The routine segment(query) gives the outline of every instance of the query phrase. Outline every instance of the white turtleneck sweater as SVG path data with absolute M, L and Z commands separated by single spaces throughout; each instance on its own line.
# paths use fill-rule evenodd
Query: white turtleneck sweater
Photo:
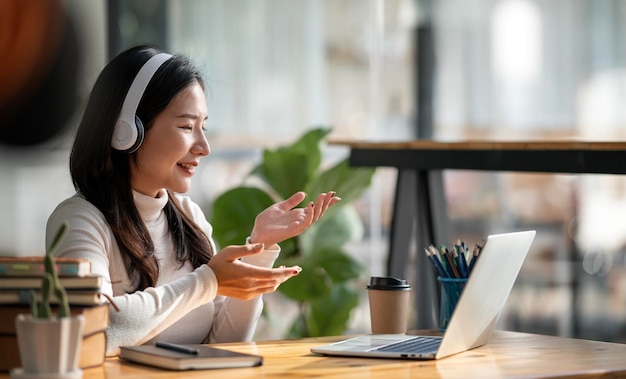
M 119 312 L 110 307 L 110 325 L 107 331 L 107 356 L 118 355 L 120 345 L 137 345 L 152 342 L 157 339 L 177 343 L 226 342 L 251 340 L 262 309 L 262 296 L 246 301 L 217 296 L 218 282 L 213 272 L 206 264 L 194 270 L 188 261 L 180 268 L 176 260 L 166 218 L 163 211 L 168 199 L 167 191 L 162 190 L 157 199 L 133 192 L 135 204 L 149 232 L 155 247 L 155 255 L 159 264 L 159 275 L 156 287 L 134 292 L 113 233 L 102 213 L 93 205 L 77 194 L 59 204 L 48 219 L 46 234 L 46 247 L 64 221 L 69 223 L 69 231 L 56 253 L 57 256 L 83 258 L 91 260 L 92 273 L 104 276 L 103 293 L 111 296 Z M 207 221 L 199 206 L 185 196 L 176 195 L 181 207 L 207 235 L 216 252 L 215 245 L 212 239 L 212 227 Z M 271 268 L 280 251 L 278 247 L 243 259 L 246 263 Z

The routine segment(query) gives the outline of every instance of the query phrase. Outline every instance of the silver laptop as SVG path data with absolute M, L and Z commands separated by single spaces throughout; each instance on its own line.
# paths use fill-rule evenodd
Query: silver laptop
M 529 231 L 493 235 L 489 235 L 480 256 L 471 273 L 443 336 L 421 336 L 402 334 L 372 334 L 350 338 L 339 342 L 312 348 L 312 352 L 326 355 L 385 358 L 424 359 L 438 359 L 485 345 L 488 341 L 496 325 L 497 320 L 504 306 L 537 232 Z

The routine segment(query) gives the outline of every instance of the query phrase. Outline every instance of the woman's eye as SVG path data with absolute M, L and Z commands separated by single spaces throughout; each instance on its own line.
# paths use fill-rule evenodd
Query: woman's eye
M 190 125 L 186 125 L 179 127 L 182 129 L 188 130 L 192 130 L 194 128 Z

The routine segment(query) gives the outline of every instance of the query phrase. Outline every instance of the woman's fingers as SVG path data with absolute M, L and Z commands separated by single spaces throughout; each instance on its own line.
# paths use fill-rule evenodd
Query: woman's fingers
M 321 193 L 320 195 L 319 193 L 314 209 L 314 213 L 312 223 L 316 222 L 319 218 L 321 214 L 322 209 L 320 208 L 322 207 L 327 194 L 325 193 Z
M 335 196 L 337 192 L 332 191 L 318 195 L 317 201 L 314 208 L 314 216 L 312 222 L 313 223 L 319 220 L 324 214 L 330 206 L 341 200 L 340 198 Z
M 315 211 L 315 205 L 312 201 L 307 205 L 307 209 L 304 212 L 304 216 L 303 220 L 299 222 L 300 229 L 301 228 L 307 229 L 314 221 Z
M 252 244 L 243 246 L 229 246 L 225 248 L 217 254 L 208 262 L 208 266 L 212 269 L 217 279 L 218 285 L 218 294 L 241 299 L 250 299 L 263 294 L 274 291 L 278 288 L 278 286 L 290 278 L 300 273 L 301 269 L 299 266 L 272 268 L 267 268 L 251 265 L 241 261 L 237 258 L 261 252 L 257 249 L 262 249 L 262 244 Z
M 246 278 L 245 280 L 239 281 L 235 286 L 234 283 L 220 283 L 218 279 L 218 294 L 245 300 L 251 299 L 264 294 L 273 292 L 284 282 L 297 274 L 294 272 L 299 272 L 299 270 L 288 269 L 286 274 L 280 273 L 275 273 L 271 274 L 271 278 Z
M 264 243 L 253 243 L 255 244 L 239 245 L 232 245 L 228 246 L 221 250 L 219 254 L 220 258 L 231 262 L 243 257 L 252 255 L 257 254 L 263 251 L 264 247 Z
M 322 209 L 320 214 L 319 217 L 321 217 L 326 211 L 332 203 L 335 198 L 335 193 L 334 191 L 330 191 L 325 198 L 323 203 L 321 207 Z
M 282 209 L 282 210 L 287 211 L 293 208 L 303 201 L 305 199 L 306 195 L 304 192 L 300 191 L 295 193 L 291 196 L 291 197 L 276 204 L 276 205 Z

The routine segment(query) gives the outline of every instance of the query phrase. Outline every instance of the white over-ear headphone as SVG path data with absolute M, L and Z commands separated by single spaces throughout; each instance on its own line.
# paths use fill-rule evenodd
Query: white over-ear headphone
M 142 122 L 136 114 L 137 108 L 145 90 L 153 76 L 162 64 L 171 58 L 172 54 L 163 53 L 159 53 L 150 58 L 142 67 L 134 79 L 129 89 L 125 98 L 113 132 L 111 143 L 113 148 L 130 154 L 137 150 L 143 141 L 144 135 L 144 128 Z

